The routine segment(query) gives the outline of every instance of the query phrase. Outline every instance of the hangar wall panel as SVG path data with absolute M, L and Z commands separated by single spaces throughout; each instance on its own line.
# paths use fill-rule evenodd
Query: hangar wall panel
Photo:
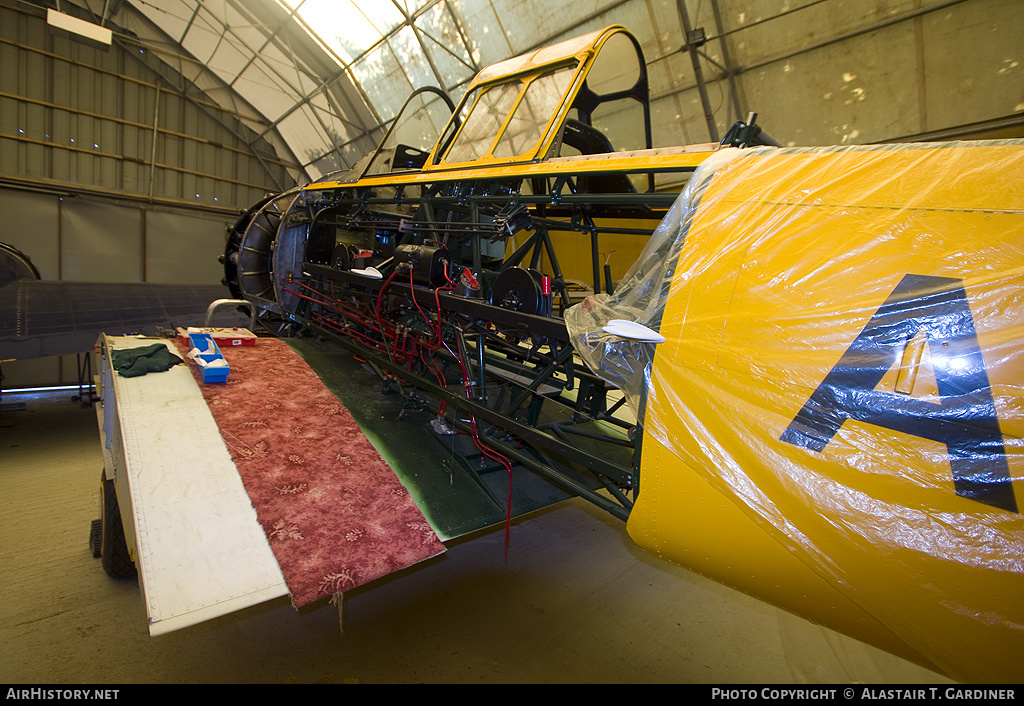
M 59 202 L 57 197 L 47 194 L 0 189 L 0 213 L 4 214 L 0 226 L 0 240 L 14 247 L 29 257 L 43 279 L 60 279 Z
M 61 210 L 61 238 L 62 280 L 94 282 L 129 282 L 142 280 L 139 236 L 141 217 L 137 210 L 122 209 L 114 204 L 66 199 Z
M 159 283 L 215 284 L 220 282 L 224 275 L 223 267 L 216 258 L 223 253 L 228 226 L 232 225 L 231 220 L 157 211 L 146 211 L 144 259 L 145 281 Z
M 29 6 L 0 2 L 0 58 L 4 67 L 0 83 L 0 179 L 58 186 L 85 186 L 96 191 L 136 196 L 169 203 L 242 209 L 269 191 L 293 186 L 288 166 L 234 115 L 182 87 L 181 78 L 169 75 L 165 64 L 142 49 L 116 43 L 110 47 L 95 46 L 48 27 L 42 14 L 33 12 Z
M 719 136 L 737 119 L 756 111 L 760 122 L 783 143 L 798 146 L 868 144 L 1024 113 L 1024 42 L 1024 4 L 1016 0 L 878 0 L 869 4 L 830 0 L 781 6 L 776 0 L 718 0 L 720 26 L 713 14 L 716 3 L 687 0 L 692 27 L 704 29 L 709 41 L 699 49 L 703 75 Z M 655 140 L 658 145 L 707 140 L 708 130 L 689 54 L 675 50 L 684 43 L 678 18 L 667 17 L 657 26 L 664 32 L 656 50 L 645 41 L 655 102 Z M 735 108 L 728 78 L 733 76 L 740 109 Z

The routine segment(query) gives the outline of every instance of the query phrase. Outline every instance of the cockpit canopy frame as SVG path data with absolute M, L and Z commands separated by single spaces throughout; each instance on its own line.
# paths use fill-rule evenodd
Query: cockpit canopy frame
M 440 88 L 420 89 L 411 96 L 378 148 L 357 174 L 362 178 L 409 170 L 433 171 L 533 162 L 559 156 L 599 153 L 625 149 L 650 149 L 652 145 L 648 74 L 639 41 L 624 27 L 615 25 L 485 67 L 471 82 L 457 109 Z M 425 139 L 415 146 L 401 141 L 401 127 L 425 110 L 422 104 L 429 93 L 435 103 L 452 111 L 446 125 L 428 149 Z
M 648 77 L 641 47 L 635 37 L 623 26 L 614 25 L 598 31 L 498 63 L 481 71 L 473 80 L 427 162 L 428 168 L 529 162 L 559 156 L 566 123 L 570 120 L 604 134 L 621 149 L 620 135 L 608 134 L 617 121 L 601 124 L 602 113 L 616 114 L 626 107 L 638 108 L 640 112 L 619 124 L 642 125 L 643 135 L 627 144 L 627 149 L 648 149 L 652 147 Z M 618 111 L 602 111 L 615 103 Z

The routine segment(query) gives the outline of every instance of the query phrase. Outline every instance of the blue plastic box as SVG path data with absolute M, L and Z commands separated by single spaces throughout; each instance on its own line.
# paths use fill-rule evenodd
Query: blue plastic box
M 204 333 L 192 333 L 189 337 L 191 347 L 200 351 L 197 355 L 191 356 L 202 374 L 202 382 L 207 383 L 220 383 L 225 382 L 230 372 L 230 368 L 219 347 L 211 335 Z M 200 360 L 208 364 L 218 361 L 224 361 L 223 365 L 210 366 L 201 364 Z

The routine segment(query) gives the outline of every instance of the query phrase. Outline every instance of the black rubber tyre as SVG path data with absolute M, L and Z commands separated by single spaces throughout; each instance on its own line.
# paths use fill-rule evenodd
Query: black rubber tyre
M 116 578 L 135 578 L 137 574 L 136 568 L 131 558 L 125 538 L 120 512 L 113 481 L 105 479 L 105 473 L 101 478 L 101 522 L 100 555 L 103 567 L 107 574 Z

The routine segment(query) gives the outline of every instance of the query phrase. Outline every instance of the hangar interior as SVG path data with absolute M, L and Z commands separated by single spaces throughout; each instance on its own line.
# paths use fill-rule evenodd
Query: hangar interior
M 46 24 L 46 10 L 58 10 L 56 3 L 3 2 L 0 93 L 0 203 L 6 216 L 2 240 L 32 260 L 42 280 L 219 285 L 225 232 L 257 199 L 350 167 L 375 147 L 412 90 L 439 85 L 457 102 L 469 81 L 484 66 L 605 26 L 619 23 L 638 36 L 650 81 L 652 142 L 655 147 L 720 141 L 732 124 L 755 112 L 761 125 L 785 146 L 844 145 L 916 140 L 1008 137 L 1021 135 L 1020 5 L 1012 0 L 885 1 L 863 5 L 837 2 L 642 2 L 577 2 L 570 7 L 514 2 L 389 2 L 379 3 L 273 2 L 63 2 L 61 12 L 112 30 L 110 46 Z M 5 389 L 78 382 L 78 366 L 73 355 L 5 362 Z M 614 276 L 620 276 L 632 261 L 610 253 Z M 684 23 L 693 34 L 689 53 Z
M 752 119 L 784 147 L 840 146 L 1024 138 L 1024 4 L 1016 0 L 583 0 L 569 4 L 491 0 L 0 0 L 0 240 L 31 264 L 39 281 L 223 287 L 225 244 L 241 213 L 265 197 L 351 170 L 384 138 L 410 93 L 425 86 L 440 86 L 457 105 L 475 76 L 490 65 L 613 25 L 624 25 L 638 40 L 649 85 L 651 148 L 721 142 L 734 124 Z M 516 519 L 511 560 L 501 558 L 501 528 L 481 529 L 453 542 L 446 558 L 351 593 L 340 633 L 337 606 L 324 604 L 297 612 L 279 600 L 166 637 L 149 637 L 135 583 L 110 583 L 77 537 L 95 514 L 95 477 L 103 463 L 93 410 L 63 403 L 83 378 L 89 347 L 0 360 L 4 400 L 27 400 L 23 408 L 2 411 L 4 496 L 24 499 L 5 508 L 5 591 L 0 672 L 8 682 L 391 682 L 938 682 L 947 678 L 649 557 L 629 544 L 619 523 L 577 498 Z M 602 129 L 628 150 L 646 147 L 634 111 L 602 114 Z M 633 265 L 629 247 L 601 254 L 614 283 Z M 677 193 L 685 183 L 659 180 L 659 192 Z M 564 241 L 563 262 L 570 270 L 579 256 Z M 58 396 L 17 392 L 58 387 Z

